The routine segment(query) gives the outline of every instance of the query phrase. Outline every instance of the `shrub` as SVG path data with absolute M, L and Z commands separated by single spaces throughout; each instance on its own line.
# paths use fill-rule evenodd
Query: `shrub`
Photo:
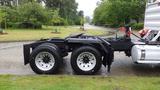
M 3 32 L 3 29 L 0 28 L 0 34 L 4 33 Z
M 140 30 L 144 28 L 144 23 L 133 23 L 135 24 L 130 24 L 132 28 L 132 29 L 136 30 Z
M 20 28 L 33 29 L 41 29 L 42 27 L 42 23 L 38 22 L 35 22 L 35 23 L 24 21 L 26 22 L 7 22 L 6 24 L 7 28 Z M 1 28 L 3 28 L 4 30 L 5 26 L 5 22 L 2 22 L 1 24 Z
M 34 23 L 34 29 L 41 29 L 42 27 L 42 23 L 38 22 L 36 23 Z
M 1 24 L 1 28 L 3 28 L 4 30 L 6 24 L 7 27 L 12 27 L 12 23 L 10 22 L 5 23 L 5 21 L 2 21 Z
M 29 28 L 34 29 L 38 29 L 42 28 L 42 24 L 38 22 L 34 23 L 30 22 L 21 22 L 20 24 L 19 22 L 18 28 L 24 28 L 31 29 Z

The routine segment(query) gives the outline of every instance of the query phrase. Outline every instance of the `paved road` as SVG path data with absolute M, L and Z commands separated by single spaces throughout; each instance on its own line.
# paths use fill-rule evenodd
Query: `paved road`
M 84 28 L 85 30 L 89 29 L 98 30 L 111 31 L 116 30 L 112 28 L 107 28 L 105 27 L 92 25 L 88 24 L 84 24 Z M 73 28 L 80 28 L 80 26 L 76 26 Z
M 24 67 L 23 60 L 23 44 L 27 43 L 31 43 L 29 42 L 17 42 L 13 43 L 0 43 L 0 74 L 5 74 L 22 75 L 34 75 L 35 73 L 31 70 L 29 65 L 25 66 Z M 116 52 L 115 55 L 115 60 L 112 66 L 112 71 L 110 74 L 106 72 L 106 68 L 102 66 L 101 70 L 96 74 L 98 75 L 103 75 L 120 76 L 160 76 L 160 65 L 137 65 L 132 62 L 131 58 L 127 57 L 122 53 Z M 70 64 L 70 55 L 64 58 L 64 62 L 61 66 L 61 68 L 58 74 L 63 75 L 74 75 L 73 71 L 72 70 Z
M 110 31 L 108 30 L 113 30 L 113 28 L 108 28 L 100 26 L 96 26 L 88 24 L 85 24 L 84 27 L 85 29 L 89 29 L 100 30 L 105 30 Z
M 12 43 L 0 43 L 0 74 L 4 74 L 21 75 L 35 75 L 35 74 L 31 69 L 29 65 L 24 66 L 23 61 L 23 44 L 32 43 L 30 42 L 16 42 Z M 115 52 L 115 60 L 112 66 L 111 73 L 107 73 L 107 70 L 103 65 L 101 69 L 97 74 L 98 75 L 103 75 L 120 76 L 160 76 L 160 65 L 137 65 L 133 63 L 131 58 L 125 56 L 125 54 L 121 52 Z M 74 74 L 71 67 L 70 62 L 70 55 L 66 57 L 65 56 L 63 64 L 61 66 L 60 70 L 58 74 L 63 75 L 74 75 Z M 85 28 L 90 29 L 94 28 L 101 30 L 105 30 L 105 28 L 101 27 L 99 27 L 88 25 L 86 23 Z M 108 29 L 107 27 L 107 30 L 111 30 L 113 29 Z M 134 36 L 133 38 L 135 38 Z

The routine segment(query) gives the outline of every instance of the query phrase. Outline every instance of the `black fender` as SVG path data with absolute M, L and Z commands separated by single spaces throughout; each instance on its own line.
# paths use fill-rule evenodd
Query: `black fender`
M 24 44 L 23 47 L 24 61 L 24 63 L 25 65 L 29 63 L 30 57 L 31 52 L 37 47 L 42 44 L 49 43 L 55 45 L 58 49 L 62 48 L 60 49 L 62 50 L 58 50 L 60 54 L 62 57 L 66 56 L 69 54 L 65 52 L 60 52 L 61 51 L 65 51 L 65 47 L 63 45 L 67 44 L 66 43 L 64 39 L 44 39 L 46 40 L 41 40 L 28 44 Z M 61 45 L 63 46 L 60 46 Z
M 36 42 L 29 44 L 25 44 L 23 45 L 23 49 L 24 61 L 24 65 L 27 65 L 30 61 L 30 56 L 32 51 L 37 47 L 42 44 L 44 43 L 41 42 Z
M 67 38 L 67 41 L 71 49 L 72 47 L 73 49 L 69 51 L 72 51 L 77 48 L 83 46 L 88 46 L 86 45 L 91 46 L 95 48 L 101 52 L 103 65 L 106 67 L 107 65 L 108 67 L 108 71 L 110 71 L 110 68 L 113 61 L 113 54 L 114 52 L 111 46 L 111 44 L 102 38 L 98 37 L 92 37 L 95 39 L 90 39 L 76 38 Z M 75 44 L 77 45 L 74 45 Z M 76 48 L 73 48 L 74 47 Z
M 23 45 L 23 49 L 24 61 L 24 65 L 27 65 L 30 61 L 30 56 L 32 51 L 39 46 L 43 44 L 45 44 L 49 46 L 49 44 L 55 45 L 54 46 L 57 50 L 60 55 L 61 53 L 59 49 L 54 43 L 48 42 L 34 42 L 36 43 L 27 44 Z
M 111 66 L 114 59 L 114 52 L 113 48 L 112 48 L 110 43 L 109 43 L 103 39 L 98 37 L 98 39 L 102 41 L 102 43 L 99 43 L 103 50 L 104 50 L 105 54 L 103 58 L 103 64 L 105 67 L 108 66 L 108 72 L 110 72 Z
M 30 59 L 30 55 L 33 49 L 34 49 L 40 45 L 44 43 L 44 42 L 37 41 L 37 42 L 32 43 L 28 44 L 24 44 L 23 46 L 23 50 L 24 60 L 24 65 L 27 65 L 29 63 Z

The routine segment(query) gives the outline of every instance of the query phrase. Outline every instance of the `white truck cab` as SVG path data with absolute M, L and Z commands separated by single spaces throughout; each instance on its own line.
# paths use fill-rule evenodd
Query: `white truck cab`
M 131 52 L 133 61 L 136 63 L 146 63 L 153 64 L 151 63 L 155 64 L 160 63 L 160 0 L 149 0 L 146 6 L 145 17 L 144 28 L 148 29 L 149 30 L 147 34 L 142 38 L 147 41 L 137 44 L 135 44 L 132 48 Z

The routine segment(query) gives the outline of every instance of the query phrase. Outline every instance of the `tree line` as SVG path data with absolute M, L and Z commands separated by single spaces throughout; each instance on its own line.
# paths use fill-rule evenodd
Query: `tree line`
M 43 24 L 44 25 L 80 25 L 81 23 L 81 19 L 83 16 L 83 11 L 77 11 L 77 7 L 78 5 L 75 0 L 0 0 L 0 16 L 1 26 L 3 27 L 8 26 L 6 27 L 24 28 L 41 28 Z
M 120 26 L 127 24 L 130 24 L 132 20 L 133 21 L 136 21 L 134 22 L 139 23 L 141 19 L 142 21 L 144 17 L 145 6 L 146 4 L 146 0 L 101 0 L 101 2 L 95 10 L 94 13 L 93 23 L 97 25 L 107 25 L 115 27 Z

